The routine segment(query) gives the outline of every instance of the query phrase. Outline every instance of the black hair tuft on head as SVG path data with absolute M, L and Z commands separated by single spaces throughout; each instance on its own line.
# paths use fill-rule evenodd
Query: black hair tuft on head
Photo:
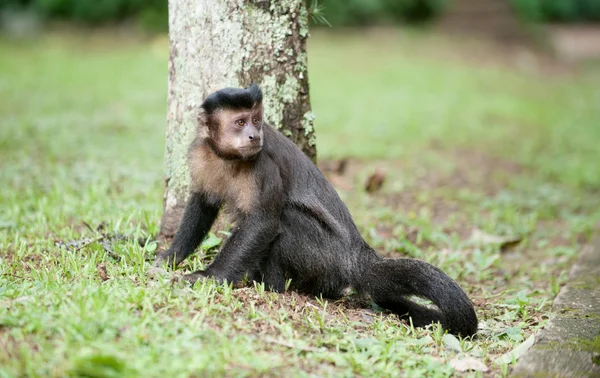
M 242 109 L 250 109 L 257 103 L 262 103 L 262 93 L 257 84 L 253 83 L 248 88 L 225 88 L 211 94 L 205 99 L 201 106 L 209 115 L 220 109 L 231 109 L 235 110 Z

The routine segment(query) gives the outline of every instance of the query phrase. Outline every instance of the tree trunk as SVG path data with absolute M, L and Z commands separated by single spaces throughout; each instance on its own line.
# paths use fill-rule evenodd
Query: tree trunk
M 169 0 L 169 34 L 170 42 L 168 110 L 165 163 L 165 190 L 160 234 L 164 237 L 172 237 L 178 228 L 188 194 L 189 176 L 187 161 L 187 148 L 195 136 L 196 122 L 200 104 L 208 94 L 225 87 L 245 87 L 254 82 L 260 85 L 264 95 L 265 118 L 268 123 L 279 128 L 289 137 L 314 161 L 316 153 L 313 125 L 314 116 L 310 110 L 307 71 L 306 40 L 308 36 L 308 14 L 303 0 Z

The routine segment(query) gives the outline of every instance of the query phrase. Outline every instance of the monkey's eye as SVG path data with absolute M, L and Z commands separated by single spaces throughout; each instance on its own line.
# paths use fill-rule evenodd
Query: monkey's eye
M 241 127 L 245 126 L 246 122 L 245 120 L 241 119 L 240 119 L 236 121 L 236 125 L 240 127 Z
M 259 121 L 260 121 L 258 117 L 253 117 L 253 119 L 252 120 L 254 125 L 258 125 Z

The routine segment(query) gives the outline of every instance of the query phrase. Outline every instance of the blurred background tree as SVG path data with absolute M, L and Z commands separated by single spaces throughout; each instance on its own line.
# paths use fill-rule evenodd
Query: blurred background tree
M 52 20 L 71 21 L 94 26 L 129 21 L 133 21 L 141 28 L 148 31 L 163 32 L 168 29 L 168 15 L 167 0 L 4 0 L 0 5 L 0 9 L 14 11 L 28 11 L 34 13 L 44 20 Z
M 552 22 L 575 22 L 600 21 L 600 0 L 510 0 L 511 4 L 521 18 L 527 21 Z
M 446 3 L 450 0 L 323 0 L 324 9 L 323 11 L 325 16 L 332 26 L 352 26 L 382 24 L 395 24 L 402 23 L 419 24 L 432 20 L 445 9 Z
M 167 31 L 167 0 L 3 0 L 0 4 L 0 10 L 25 10 L 33 12 L 41 18 L 47 20 L 67 20 L 92 25 L 100 25 L 133 20 L 141 29 L 153 31 Z M 469 0 L 322 0 L 317 3 L 323 7 L 323 15 L 332 26 L 388 25 L 392 24 L 422 24 L 434 20 L 457 4 L 470 2 L 475 3 Z M 600 21 L 600 0 L 492 0 L 496 2 L 507 3 L 522 20 L 529 22 L 577 22 Z M 313 0 L 308 0 L 309 5 L 316 2 Z

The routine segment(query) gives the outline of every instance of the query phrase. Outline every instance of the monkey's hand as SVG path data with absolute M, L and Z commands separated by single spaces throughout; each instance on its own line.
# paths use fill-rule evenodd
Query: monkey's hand
M 233 288 L 239 288 L 248 287 L 247 283 L 243 281 L 235 282 L 230 282 L 225 279 L 221 279 L 217 277 L 212 276 L 206 271 L 200 270 L 174 279 L 172 280 L 176 281 L 182 281 L 187 282 L 192 285 L 196 283 L 197 281 L 209 279 L 213 279 L 219 284 L 232 285 Z

